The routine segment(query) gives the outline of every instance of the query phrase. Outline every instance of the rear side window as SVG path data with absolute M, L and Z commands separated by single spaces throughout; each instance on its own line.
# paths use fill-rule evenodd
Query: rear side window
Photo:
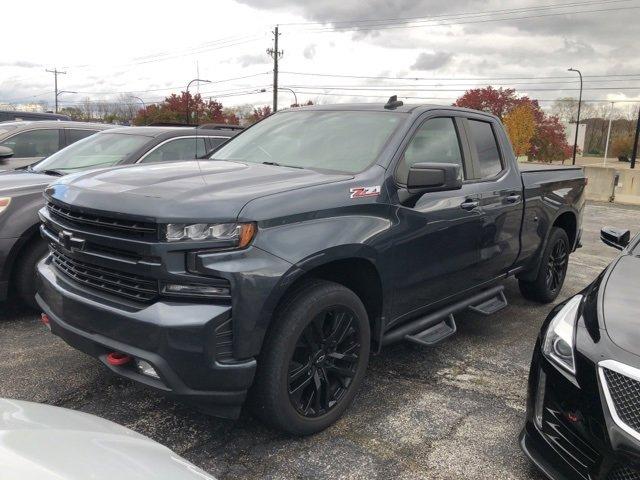
M 463 168 L 463 163 L 461 150 L 456 129 L 452 118 L 434 118 L 427 121 L 419 127 L 407 146 L 398 166 L 396 173 L 398 183 L 406 184 L 409 170 L 414 164 L 426 162 L 443 163 L 453 163 L 461 166 L 461 172 Z
M 167 161 L 173 161 L 195 159 L 206 153 L 205 140 L 202 136 L 172 140 L 159 146 L 142 159 L 141 162 L 145 163 Z
M 496 138 L 490 123 L 469 119 L 468 123 L 470 130 L 470 134 L 476 149 L 478 161 L 479 172 L 475 172 L 478 178 L 487 178 L 495 175 L 502 171 L 503 168 Z
M 67 146 L 77 141 L 92 135 L 98 132 L 94 130 L 74 129 L 66 129 Z
M 60 135 L 58 129 L 39 129 L 19 133 L 4 141 L 1 145 L 13 149 L 15 158 L 31 158 L 46 157 L 58 151 L 60 147 Z
M 211 145 L 211 149 L 214 149 L 221 145 L 229 139 L 227 138 L 217 138 L 209 137 L 209 141 Z

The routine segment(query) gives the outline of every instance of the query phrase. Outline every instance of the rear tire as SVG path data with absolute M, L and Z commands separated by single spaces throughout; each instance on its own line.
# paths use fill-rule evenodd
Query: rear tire
M 19 257 L 16 261 L 14 280 L 16 293 L 21 302 L 26 306 L 35 310 L 39 309 L 35 297 L 37 286 L 37 274 L 36 269 L 37 263 L 45 257 L 48 252 L 47 243 L 42 239 L 36 238 L 25 245 L 19 253 Z
M 368 363 L 370 344 L 370 328 L 366 309 L 357 295 L 340 284 L 318 280 L 307 284 L 290 295 L 276 314 L 273 325 L 267 335 L 258 362 L 258 369 L 250 400 L 256 415 L 269 425 L 293 435 L 309 435 L 325 429 L 337 420 L 350 405 L 362 383 Z
M 567 234 L 562 228 L 553 227 L 550 233 L 548 241 L 542 256 L 541 263 L 537 277 L 532 281 L 526 281 L 519 278 L 519 287 L 523 296 L 527 299 L 541 303 L 549 303 L 555 300 L 561 291 L 566 275 L 570 251 L 571 248 Z

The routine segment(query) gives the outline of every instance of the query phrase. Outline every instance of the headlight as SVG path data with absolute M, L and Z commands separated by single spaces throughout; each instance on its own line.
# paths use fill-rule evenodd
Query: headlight
M 11 201 L 11 197 L 0 197 L 0 213 L 4 212 L 8 207 Z
M 220 248 L 242 248 L 247 246 L 253 238 L 256 231 L 255 223 L 225 223 L 223 224 L 167 224 L 165 228 L 165 237 L 168 242 L 189 241 L 217 241 Z
M 545 356 L 555 364 L 573 374 L 576 374 L 574 351 L 574 341 L 578 310 L 583 297 L 581 295 L 577 295 L 569 300 L 550 322 L 543 342 L 542 349 Z

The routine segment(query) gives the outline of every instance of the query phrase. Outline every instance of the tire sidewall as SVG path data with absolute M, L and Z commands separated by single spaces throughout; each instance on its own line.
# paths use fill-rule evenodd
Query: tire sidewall
M 297 298 L 283 314 L 281 318 L 285 320 L 288 327 L 279 332 L 282 336 L 279 340 L 283 348 L 277 354 L 275 378 L 277 392 L 276 396 L 277 402 L 281 405 L 280 414 L 285 425 L 289 425 L 289 431 L 303 435 L 320 431 L 335 422 L 344 412 L 352 402 L 364 378 L 368 362 L 370 346 L 370 330 L 368 317 L 365 308 L 360 300 L 353 292 L 338 284 L 327 283 L 318 289 L 311 289 Z M 345 307 L 353 312 L 355 321 L 357 322 L 361 346 L 358 365 L 351 384 L 337 405 L 326 414 L 313 418 L 305 417 L 298 412 L 290 400 L 288 392 L 288 382 L 289 364 L 299 337 L 310 322 L 314 318 L 324 310 L 338 306 Z

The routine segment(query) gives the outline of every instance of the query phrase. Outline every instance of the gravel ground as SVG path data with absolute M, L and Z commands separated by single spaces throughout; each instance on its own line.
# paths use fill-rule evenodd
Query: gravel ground
M 52 404 L 96 414 L 126 426 L 159 441 L 221 479 L 359 478 L 440 479 L 541 479 L 518 448 L 517 437 L 524 419 L 526 386 L 530 356 L 540 326 L 551 307 L 534 304 L 521 298 L 515 280 L 508 280 L 506 292 L 510 306 L 490 318 L 469 312 L 457 316 L 459 333 L 435 349 L 403 343 L 389 347 L 371 361 L 365 383 L 353 406 L 334 427 L 306 439 L 291 438 L 266 428 L 246 413 L 236 422 L 208 417 L 111 373 L 97 361 L 74 350 L 48 332 L 38 321 L 38 317 L 9 303 L 0 305 L 0 396 Z M 583 248 L 572 255 L 568 275 L 561 299 L 580 291 L 615 257 L 616 251 L 599 243 L 599 228 L 605 224 L 640 231 L 640 209 L 609 204 L 589 204 L 584 218 Z

